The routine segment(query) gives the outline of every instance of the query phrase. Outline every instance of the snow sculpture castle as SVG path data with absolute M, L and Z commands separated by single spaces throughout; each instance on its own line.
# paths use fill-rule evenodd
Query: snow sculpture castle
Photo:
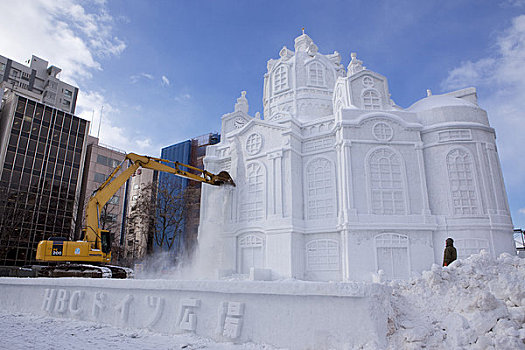
M 234 112 L 222 116 L 222 141 L 208 148 L 205 163 L 209 171 L 228 170 L 238 187 L 228 190 L 203 185 L 199 242 L 209 242 L 204 254 L 214 256 L 212 268 L 247 274 L 253 268 L 271 270 L 272 278 L 294 278 L 310 280 L 370 280 L 381 269 L 387 279 L 405 278 L 429 268 L 434 263 L 441 264 L 445 238 L 454 237 L 460 259 L 484 249 L 495 255 L 513 251 L 512 224 L 496 147 L 494 130 L 489 125 L 486 112 L 478 106 L 475 88 L 470 88 L 441 95 L 430 95 L 404 110 L 391 101 L 386 77 L 365 68 L 354 53 L 345 72 L 339 53 L 323 55 L 307 34 L 295 38 L 295 52 L 283 46 L 278 59 L 269 59 L 264 80 L 264 118 L 249 115 L 245 91 L 237 101 Z

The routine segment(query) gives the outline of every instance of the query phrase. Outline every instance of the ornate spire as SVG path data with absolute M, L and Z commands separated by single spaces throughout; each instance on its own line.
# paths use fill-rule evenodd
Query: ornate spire
M 364 67 L 362 61 L 357 59 L 357 56 L 355 52 L 352 52 L 351 55 L 351 61 L 348 66 L 347 70 L 349 75 L 352 75 L 358 72 L 366 69 L 365 65 Z
M 245 114 L 249 114 L 248 113 L 249 108 L 248 101 L 245 96 L 246 96 L 246 91 L 242 91 L 241 93 L 241 97 L 237 98 L 237 101 L 235 105 L 234 110 L 235 112 L 240 111 L 244 112 Z
M 295 41 L 295 50 L 296 52 L 300 51 L 307 52 L 311 55 L 313 56 L 318 50 L 317 46 L 315 45 L 310 37 L 304 33 L 304 28 L 302 28 L 302 30 L 303 34 L 296 38 Z

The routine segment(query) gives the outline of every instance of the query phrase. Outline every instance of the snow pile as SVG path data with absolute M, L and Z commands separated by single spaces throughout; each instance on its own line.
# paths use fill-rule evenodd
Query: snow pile
M 455 261 L 449 267 L 443 268 L 434 264 L 430 271 L 425 271 L 422 276 L 411 281 L 392 283 L 393 291 L 392 302 L 393 314 L 389 321 L 389 332 L 388 337 L 389 349 L 414 349 L 427 348 L 450 349 L 525 349 L 525 260 L 505 253 L 497 259 L 493 259 L 488 253 L 482 252 L 467 259 Z

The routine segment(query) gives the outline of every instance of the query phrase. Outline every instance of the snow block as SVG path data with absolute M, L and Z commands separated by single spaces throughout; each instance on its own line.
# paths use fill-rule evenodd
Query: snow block
M 253 268 L 250 268 L 249 280 L 254 281 L 271 281 L 272 277 L 272 273 L 271 269 L 265 269 L 257 268 L 251 267 Z
M 22 312 L 55 317 L 93 321 L 123 327 L 148 329 L 168 334 L 193 333 L 219 341 L 241 343 L 248 341 L 293 349 L 347 349 L 365 346 L 386 347 L 387 319 L 391 312 L 390 296 L 391 288 L 385 285 L 353 282 L 345 283 L 304 282 L 218 281 L 136 280 L 117 280 L 66 278 L 40 278 L 36 279 L 0 278 L 0 309 L 10 312 Z

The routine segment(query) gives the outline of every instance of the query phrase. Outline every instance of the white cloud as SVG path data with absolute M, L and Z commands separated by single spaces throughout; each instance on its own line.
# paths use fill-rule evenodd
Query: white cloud
M 77 111 L 76 115 L 82 118 L 89 120 L 91 123 L 91 135 L 97 136 L 102 112 L 102 120 L 109 118 L 120 112 L 119 110 L 106 101 L 105 97 L 100 92 L 79 90 L 79 94 L 77 100 Z
M 85 88 L 94 71 L 102 69 L 102 61 L 121 54 L 127 45 L 114 35 L 115 21 L 105 8 L 105 0 L 98 0 L 92 4 L 78 0 L 34 0 L 32 1 L 0 1 L 0 12 L 2 16 L 0 23 L 0 32 L 5 34 L 0 41 L 0 54 L 20 62 L 25 62 L 34 54 L 49 61 L 49 63 L 63 69 L 59 79 L 79 86 L 76 114 L 91 122 L 91 135 L 97 135 L 101 118 L 101 109 L 103 108 L 100 132 L 100 142 L 125 150 L 150 154 L 157 151 L 158 147 L 153 147 L 150 140 L 134 130 L 130 131 L 126 125 L 120 126 L 118 122 L 120 111 L 117 106 L 125 104 L 121 101 L 110 101 L 104 96 L 104 92 Z M 153 75 L 143 72 L 129 79 L 154 79 Z
M 502 8 L 503 7 L 520 7 L 525 6 L 525 0 L 506 0 L 501 3 Z
M 181 94 L 175 97 L 174 100 L 178 102 L 183 102 L 188 100 L 191 99 L 192 96 L 188 93 L 184 93 L 186 94 Z
M 448 77 L 442 82 L 442 87 L 447 90 L 471 86 L 476 86 L 481 96 L 480 100 L 481 106 L 488 111 L 491 124 L 496 130 L 498 138 L 499 152 L 505 171 L 505 178 L 508 190 L 511 194 L 514 188 L 518 191 L 525 180 L 525 161 L 520 131 L 525 129 L 525 83 L 525 31 L 525 14 L 513 18 L 510 27 L 498 35 L 493 47 L 493 52 L 489 57 L 474 61 L 463 62 L 460 66 L 450 71 Z
M 153 80 L 154 78 L 155 77 L 151 74 L 147 73 L 142 73 L 130 76 L 130 80 L 132 84 L 134 84 L 138 82 L 139 80 L 145 78 L 143 79 Z
M 91 122 L 90 128 L 91 128 L 90 134 L 93 136 L 99 136 L 100 142 L 120 149 L 126 152 L 132 152 L 151 155 L 158 153 L 158 145 L 153 146 L 151 139 L 143 136 L 134 131 L 127 130 L 126 128 L 115 123 L 121 111 L 107 100 L 101 92 L 89 91 L 87 92 L 80 90 L 77 102 L 77 115 Z M 140 108 L 142 107 L 138 106 L 132 108 Z M 100 126 L 100 135 L 99 132 L 99 124 Z
M 0 54 L 20 62 L 24 62 L 34 54 L 49 61 L 53 65 L 62 68 L 61 79 L 77 85 L 79 80 L 90 78 L 92 71 L 102 69 L 98 58 L 118 55 L 127 47 L 123 41 L 112 35 L 114 20 L 107 12 L 104 7 L 97 6 L 90 14 L 74 0 L 58 0 L 52 1 L 36 0 L 30 2 L 20 1 L 0 2 L 0 12 L 2 16 L 0 23 L 0 32 L 5 34 L 0 41 Z
M 525 208 L 521 208 L 517 211 L 521 214 L 524 214 L 525 216 Z
M 164 75 L 161 77 L 162 83 L 161 81 L 162 86 L 169 86 L 170 84 L 170 83 L 169 79 L 165 76 Z

